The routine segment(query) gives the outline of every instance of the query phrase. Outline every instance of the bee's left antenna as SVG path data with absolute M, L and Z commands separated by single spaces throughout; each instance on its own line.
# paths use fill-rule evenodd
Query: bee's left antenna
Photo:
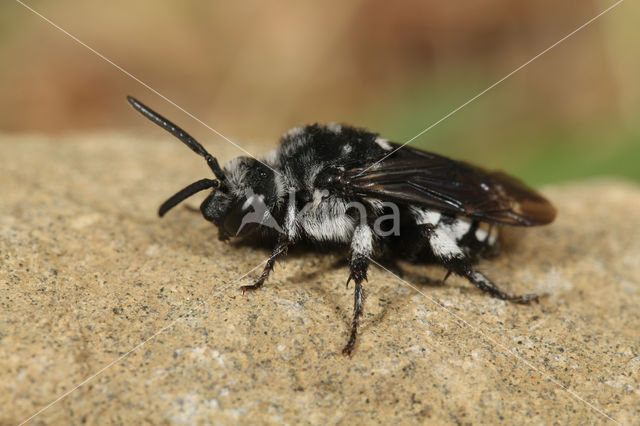
M 213 188 L 215 189 L 220 187 L 220 182 L 217 180 L 207 179 L 205 178 L 191 184 L 179 191 L 161 205 L 158 211 L 158 215 L 161 217 L 165 215 L 168 211 L 187 198 L 195 194 L 196 193 L 209 188 Z
M 131 96 L 127 96 L 127 99 L 132 106 L 144 116 L 170 133 L 187 145 L 193 151 L 204 158 L 216 177 L 221 181 L 225 181 L 225 176 L 216 158 L 207 152 L 204 147 L 185 131 L 161 115 L 157 113 Z

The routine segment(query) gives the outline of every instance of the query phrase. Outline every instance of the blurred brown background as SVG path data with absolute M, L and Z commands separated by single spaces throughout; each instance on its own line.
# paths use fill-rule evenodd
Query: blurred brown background
M 234 2 L 72 1 L 31 1 L 27 4 L 205 122 L 242 145 L 242 140 L 260 140 L 273 146 L 286 129 L 303 123 L 337 121 L 363 126 L 403 143 L 614 3 L 600 1 L 494 0 L 446 2 L 426 1 Z M 416 146 L 510 171 L 536 185 L 594 175 L 616 175 L 640 179 L 640 58 L 637 3 L 626 1 L 413 142 Z M 61 133 L 106 130 L 159 133 L 129 107 L 124 98 L 130 93 L 183 126 L 215 153 L 215 146 L 226 142 L 16 2 L 8 1 L 0 5 L 0 131 Z

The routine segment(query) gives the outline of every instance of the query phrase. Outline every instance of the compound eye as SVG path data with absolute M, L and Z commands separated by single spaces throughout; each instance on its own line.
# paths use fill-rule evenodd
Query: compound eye
M 200 209 L 205 219 L 211 222 L 216 223 L 226 216 L 228 212 L 230 204 L 230 199 L 223 193 L 214 190 L 202 203 Z

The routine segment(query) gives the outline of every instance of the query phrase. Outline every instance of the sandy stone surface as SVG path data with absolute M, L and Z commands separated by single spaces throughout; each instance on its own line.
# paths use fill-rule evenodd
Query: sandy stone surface
M 640 187 L 630 183 L 602 180 L 545 188 L 560 212 L 553 226 L 529 230 L 511 229 L 505 236 L 503 253 L 497 259 L 481 262 L 477 267 L 510 292 L 549 292 L 539 305 L 519 306 L 490 298 L 460 278 L 451 277 L 444 286 L 428 284 L 428 277 L 442 278 L 442 268 L 399 263 L 405 282 L 373 266 L 359 343 L 352 358 L 341 356 L 351 318 L 352 288 L 344 289 L 347 272 L 344 253 L 294 250 L 260 292 L 242 296 L 237 287 L 250 282 L 269 253 L 267 249 L 217 241 L 217 231 L 196 214 L 180 207 L 161 220 L 156 217 L 157 206 L 182 185 L 210 175 L 205 163 L 178 142 L 163 135 L 156 140 L 113 134 L 52 139 L 36 136 L 0 136 L 0 424 L 16 424 L 47 408 L 29 421 L 36 424 L 123 423 L 360 423 L 567 424 L 637 423 L 640 418 Z M 240 154 L 222 141 L 209 141 L 206 145 L 224 161 Z M 248 149 L 263 153 L 265 148 L 249 144 Z

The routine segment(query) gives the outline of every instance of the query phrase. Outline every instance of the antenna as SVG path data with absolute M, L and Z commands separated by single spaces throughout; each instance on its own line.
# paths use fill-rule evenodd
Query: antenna
M 127 99 L 132 106 L 144 116 L 151 121 L 164 129 L 180 140 L 198 155 L 204 157 L 213 173 L 220 181 L 224 181 L 226 178 L 216 158 L 206 151 L 204 147 L 185 131 L 161 115 L 157 113 L 131 96 L 127 96 Z
M 162 217 L 171 209 L 184 200 L 198 192 L 210 188 L 216 189 L 220 187 L 220 182 L 217 180 L 207 179 L 205 178 L 191 184 L 176 193 L 161 205 L 158 212 L 159 216 Z

